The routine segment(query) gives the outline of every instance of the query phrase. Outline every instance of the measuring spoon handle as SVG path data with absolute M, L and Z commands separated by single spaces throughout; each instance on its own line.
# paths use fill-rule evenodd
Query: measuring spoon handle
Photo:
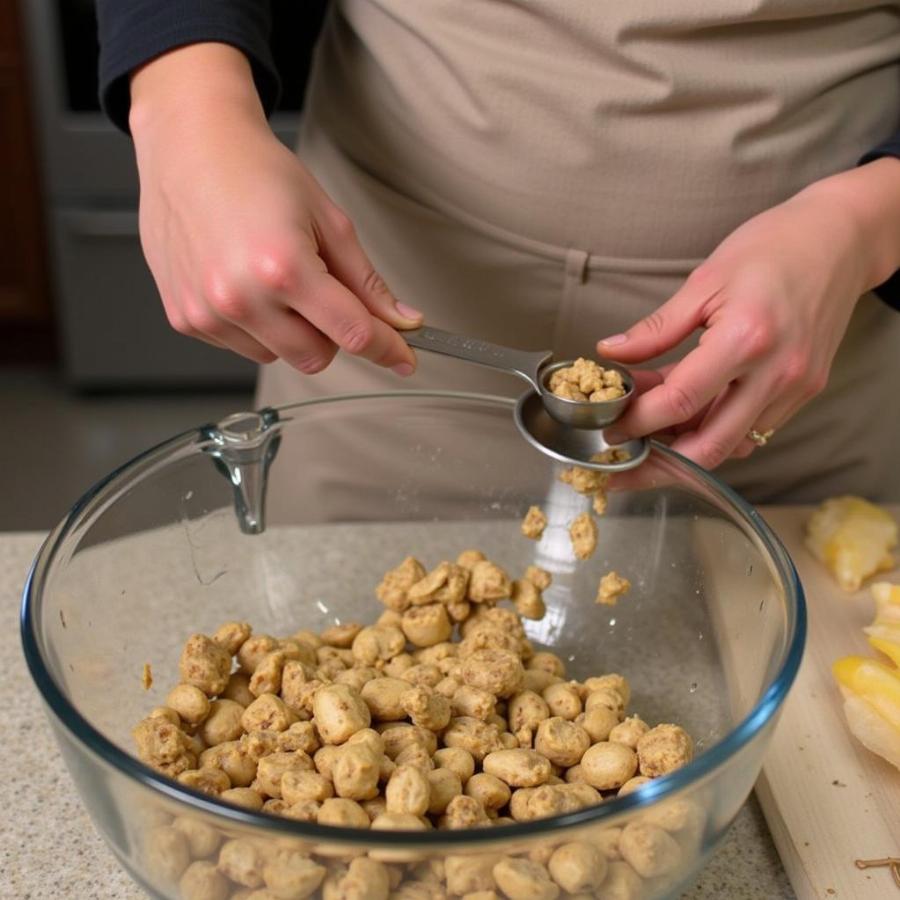
M 539 391 L 539 371 L 552 357 L 551 351 L 524 351 L 495 344 L 485 341 L 426 326 L 401 333 L 411 347 L 457 358 L 462 360 L 518 375 L 530 383 L 534 390 Z

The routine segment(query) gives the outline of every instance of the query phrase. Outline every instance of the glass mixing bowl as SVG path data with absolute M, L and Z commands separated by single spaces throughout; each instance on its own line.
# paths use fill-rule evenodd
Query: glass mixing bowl
M 350 861 L 365 854 L 386 864 L 393 897 L 437 897 L 490 888 L 501 856 L 545 863 L 555 847 L 573 841 L 592 843 L 608 861 L 603 883 L 589 885 L 578 896 L 645 898 L 676 895 L 688 885 L 715 847 L 752 788 L 780 709 L 800 663 L 805 633 L 804 601 L 796 573 L 781 544 L 754 510 L 712 476 L 658 444 L 645 465 L 614 482 L 595 554 L 582 563 L 572 555 L 567 526 L 591 501 L 557 479 L 562 469 L 518 437 L 509 400 L 472 395 L 414 392 L 337 398 L 242 415 L 180 435 L 144 453 L 89 490 L 45 541 L 28 578 L 22 613 L 23 648 L 63 756 L 96 826 L 125 868 L 152 897 L 193 899 L 385 896 L 377 878 L 351 891 L 342 877 Z M 560 655 L 571 679 L 617 671 L 631 681 L 631 710 L 650 723 L 677 722 L 693 736 L 697 750 L 694 761 L 624 797 L 553 818 L 467 831 L 377 831 L 321 826 L 231 807 L 155 772 L 134 756 L 131 729 L 178 681 L 178 661 L 186 636 L 237 618 L 276 636 L 348 621 L 371 622 L 383 611 L 372 591 L 384 572 L 411 554 L 430 566 L 475 546 L 516 575 L 532 562 L 553 572 L 544 618 L 524 624 L 534 646 Z M 237 874 L 246 884 L 227 878 L 215 867 L 222 842 L 248 838 L 259 860 L 293 860 L 297 868 L 256 896 L 264 876 L 253 865 Z M 665 853 L 622 861 L 617 847 L 623 828 L 668 834 Z M 612 568 L 630 579 L 634 587 L 613 607 L 594 603 L 599 578 Z M 546 511 L 550 523 L 538 542 L 523 538 L 518 525 L 532 503 Z M 556 897 L 551 882 L 527 880 L 505 891 L 512 897 Z M 152 664 L 152 687 L 141 684 L 145 663 Z

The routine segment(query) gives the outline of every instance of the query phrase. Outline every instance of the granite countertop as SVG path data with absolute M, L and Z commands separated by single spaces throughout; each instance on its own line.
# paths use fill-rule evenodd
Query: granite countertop
M 0 801 L 5 811 L 0 828 L 0 899 L 33 900 L 58 897 L 106 900 L 138 900 L 145 894 L 132 882 L 95 831 L 69 777 L 50 732 L 36 689 L 32 685 L 22 654 L 17 620 L 22 587 L 28 566 L 42 539 L 42 534 L 0 534 L 0 602 L 6 624 L 0 631 L 0 708 L 5 711 L 7 725 L 0 747 Z M 751 797 L 740 813 L 727 838 L 684 900 L 715 898 L 777 900 L 795 897 L 788 881 L 755 798 Z

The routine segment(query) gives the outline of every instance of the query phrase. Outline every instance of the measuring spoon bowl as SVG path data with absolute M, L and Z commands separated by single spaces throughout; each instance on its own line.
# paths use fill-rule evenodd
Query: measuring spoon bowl
M 543 366 L 539 371 L 538 384 L 542 402 L 548 412 L 557 422 L 577 428 L 586 429 L 594 429 L 606 427 L 621 417 L 633 398 L 635 390 L 633 378 L 623 366 L 603 360 L 601 364 L 603 368 L 619 372 L 622 376 L 625 388 L 625 395 L 612 400 L 598 401 L 577 401 L 556 396 L 549 388 L 550 378 L 556 370 L 572 366 L 572 361 L 555 362 Z
M 578 428 L 561 422 L 551 414 L 539 395 L 533 392 L 526 392 L 518 400 L 514 410 L 515 424 L 524 438 L 539 451 L 559 462 L 599 471 L 620 472 L 635 468 L 645 461 L 650 451 L 650 441 L 646 438 L 633 439 L 618 445 L 609 444 L 604 438 L 602 430 L 594 427 Z M 612 462 L 599 462 L 593 457 L 609 449 L 618 449 L 628 453 L 628 458 Z
M 617 462 L 598 462 L 591 457 L 611 447 L 603 438 L 602 429 L 616 421 L 626 409 L 635 393 L 634 381 L 626 369 L 614 363 L 603 362 L 604 367 L 617 370 L 622 375 L 626 390 L 622 397 L 605 401 L 575 401 L 555 396 L 549 388 L 549 379 L 556 370 L 573 365 L 573 361 L 553 362 L 551 351 L 524 351 L 426 326 L 403 333 L 410 346 L 517 375 L 525 380 L 532 389 L 518 400 L 515 413 L 516 424 L 527 441 L 553 459 L 597 470 L 615 472 L 634 468 L 647 458 L 650 443 L 645 439 L 636 439 L 619 446 L 628 452 L 630 458 Z

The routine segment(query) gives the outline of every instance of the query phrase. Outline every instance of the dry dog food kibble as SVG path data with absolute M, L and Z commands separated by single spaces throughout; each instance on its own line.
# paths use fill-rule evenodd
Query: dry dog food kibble
M 537 541 L 541 536 L 547 524 L 547 517 L 538 506 L 531 506 L 521 524 L 521 531 L 524 536 Z
M 593 360 L 578 357 L 572 366 L 559 369 L 552 373 L 549 383 L 550 390 L 555 396 L 565 399 L 579 401 L 601 402 L 615 400 L 625 395 L 626 389 L 622 374 L 614 369 L 605 369 Z
M 576 466 L 563 469 L 558 477 L 560 481 L 571 486 L 577 492 L 581 494 L 590 495 L 600 491 L 605 491 L 609 481 L 609 474 L 605 472 L 592 470 Z
M 574 554 L 580 560 L 586 560 L 592 555 L 597 546 L 598 530 L 596 523 L 588 513 L 582 513 L 573 520 L 569 527 L 569 533 Z
M 553 653 L 535 650 L 526 638 L 522 619 L 544 616 L 542 593 L 551 583 L 550 572 L 532 565 L 517 579 L 478 551 L 470 550 L 429 570 L 410 556 L 385 575 L 375 592 L 386 608 L 376 622 L 335 625 L 318 634 L 304 630 L 283 638 L 253 634 L 248 623 L 227 622 L 211 636 L 191 634 L 182 652 L 179 683 L 132 731 L 141 760 L 185 785 L 242 808 L 325 825 L 381 830 L 486 828 L 575 811 L 634 790 L 691 760 L 692 739 L 675 724 L 648 726 L 638 716 L 624 717 L 631 695 L 627 680 L 615 672 L 567 681 L 565 662 Z M 283 849 L 268 851 L 254 840 L 221 835 L 207 824 L 182 818 L 147 833 L 145 853 L 158 872 L 186 898 L 240 896 L 307 897 L 321 888 L 330 897 L 430 897 L 452 894 L 549 898 L 608 889 L 612 897 L 669 873 L 680 864 L 679 847 L 663 823 L 636 823 L 608 831 L 609 842 L 571 841 L 518 855 L 459 856 L 431 862 L 404 850 L 376 850 L 355 860 L 326 845 L 312 854 Z M 570 529 L 577 557 L 588 558 L 596 546 L 597 525 L 584 513 Z M 628 590 L 629 582 L 610 571 L 600 584 L 605 603 Z M 592 473 L 570 476 L 575 489 L 602 490 L 605 481 Z M 696 828 L 698 814 L 681 817 Z
M 672 724 L 661 724 L 646 732 L 638 739 L 636 747 L 640 763 L 641 774 L 652 777 L 656 777 L 670 773 L 690 762 L 693 757 L 693 742 L 689 735 L 680 726 Z
M 592 507 L 596 515 L 603 516 L 607 512 L 608 506 L 607 488 L 610 476 L 610 472 L 596 471 L 577 466 L 573 466 L 563 470 L 558 477 L 560 481 L 569 485 L 580 494 L 592 495 Z M 593 454 L 591 458 L 593 462 L 610 464 L 628 461 L 632 456 L 627 449 L 619 447 L 611 447 L 606 450 Z
M 621 576 L 613 570 L 609 572 L 601 578 L 595 602 L 602 605 L 616 605 L 618 598 L 625 595 L 631 589 L 631 583 L 628 579 Z

